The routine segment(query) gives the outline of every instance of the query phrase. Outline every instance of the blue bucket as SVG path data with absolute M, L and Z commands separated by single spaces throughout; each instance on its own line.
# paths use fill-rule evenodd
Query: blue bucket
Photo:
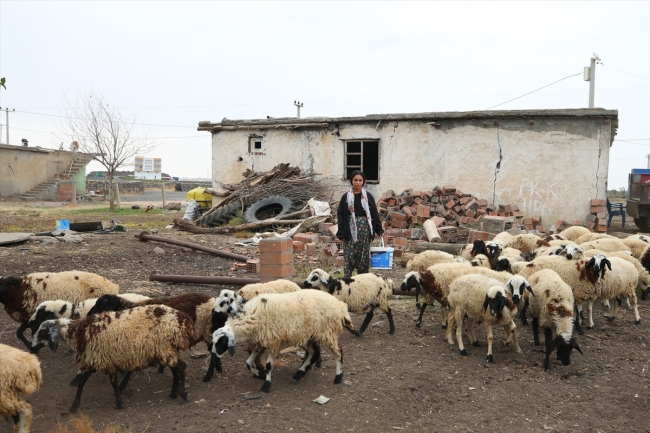
M 390 247 L 384 247 L 382 238 L 382 247 L 371 247 L 370 251 L 371 269 L 392 269 L 393 261 L 393 256 L 394 248 Z
M 56 230 L 60 231 L 61 230 L 70 230 L 70 221 L 68 220 L 56 220 Z

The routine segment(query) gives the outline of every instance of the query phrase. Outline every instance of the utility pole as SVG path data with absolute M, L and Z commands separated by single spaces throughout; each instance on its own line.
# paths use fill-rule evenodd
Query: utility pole
M 583 81 L 590 81 L 589 102 L 588 108 L 594 108 L 595 83 L 596 71 L 596 63 L 601 60 L 598 55 L 594 52 L 591 60 L 590 67 L 584 67 Z
M 5 144 L 9 145 L 9 112 L 10 112 L 8 108 L 5 108 L 6 116 L 6 142 Z M 12 109 L 11 112 L 15 112 L 15 109 Z M 0 109 L 1 111 L 1 106 Z
M 300 108 L 304 106 L 304 104 L 298 101 L 294 101 L 294 104 L 297 108 L 297 118 L 300 119 Z

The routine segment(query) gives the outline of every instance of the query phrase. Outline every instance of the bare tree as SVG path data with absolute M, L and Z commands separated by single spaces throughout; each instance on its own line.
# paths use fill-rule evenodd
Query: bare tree
M 94 90 L 90 90 L 84 94 L 80 94 L 74 104 L 67 101 L 63 129 L 67 139 L 78 142 L 80 152 L 86 153 L 105 167 L 107 171 L 109 187 L 109 198 L 110 208 L 114 209 L 114 191 L 115 173 L 117 169 L 133 162 L 135 156 L 145 154 L 156 148 L 156 143 L 148 137 L 148 131 L 138 128 L 133 115 L 124 113 L 106 103 L 102 94 Z

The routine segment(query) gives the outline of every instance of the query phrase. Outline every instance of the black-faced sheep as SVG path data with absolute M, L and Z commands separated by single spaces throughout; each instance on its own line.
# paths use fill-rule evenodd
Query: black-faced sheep
M 78 385 L 77 394 L 69 412 L 76 412 L 79 406 L 84 385 L 91 374 L 97 371 L 109 375 L 111 384 L 114 390 L 117 410 L 122 407 L 121 391 L 118 385 L 118 371 L 132 372 L 154 365 L 171 367 L 173 378 L 172 390 L 169 397 L 174 399 L 179 395 L 187 401 L 187 394 L 184 383 L 186 363 L 179 358 L 179 351 L 188 350 L 194 338 L 194 323 L 188 315 L 164 305 L 149 305 L 128 310 L 91 315 L 79 320 L 59 319 L 44 322 L 34 336 L 32 344 L 36 346 L 45 343 L 54 351 L 58 349 L 59 339 L 66 340 L 74 351 L 74 358 L 78 369 L 84 372 Z
M 359 330 L 359 334 L 363 333 L 373 317 L 376 308 L 385 313 L 389 323 L 389 334 L 394 334 L 395 328 L 392 313 L 388 302 L 392 294 L 393 284 L 391 280 L 384 280 L 381 276 L 371 273 L 359 274 L 350 278 L 335 279 L 321 269 L 315 269 L 309 274 L 304 283 L 305 289 L 314 288 L 325 291 L 347 304 L 350 312 L 357 314 L 367 314 Z
M 247 367 L 257 375 L 261 375 L 254 362 L 260 352 L 268 351 L 265 373 L 265 382 L 261 389 L 261 393 L 267 393 L 271 386 L 271 373 L 274 362 L 283 346 L 296 346 L 305 348 L 307 353 L 303 362 L 293 379 L 299 381 L 315 362 L 315 358 L 319 355 L 317 347 L 327 347 L 332 353 L 336 361 L 336 369 L 335 384 L 340 384 L 343 376 L 342 365 L 343 360 L 342 351 L 338 343 L 338 337 L 344 328 L 355 332 L 348 311 L 348 305 L 329 294 L 314 290 L 303 290 L 280 294 L 265 294 L 254 298 L 245 304 L 243 314 L 239 317 L 229 319 L 225 326 L 213 332 L 213 352 L 221 357 L 227 350 L 233 357 L 236 343 L 247 343 L 252 352 L 246 362 Z
M 28 321 L 40 303 L 51 300 L 63 300 L 73 303 L 77 303 L 90 298 L 95 298 L 104 294 L 118 294 L 119 286 L 96 274 L 78 271 L 69 271 L 56 273 L 45 272 L 39 273 L 33 273 L 23 277 L 0 277 L 0 303 L 4 304 L 6 313 L 14 320 L 21 324 L 16 333 L 17 337 L 24 343 L 27 348 L 31 348 L 30 343 L 23 335 L 27 325 Z
M 557 359 L 561 361 L 563 365 L 569 365 L 571 352 L 574 348 L 582 354 L 580 346 L 572 335 L 573 329 L 574 301 L 572 290 L 560 277 L 554 270 L 546 269 L 532 274 L 528 280 L 532 287 L 533 296 L 526 295 L 526 305 L 530 305 L 532 317 L 532 327 L 535 346 L 539 346 L 539 326 L 544 328 L 546 354 L 545 353 L 544 370 L 550 371 L 550 354 L 557 348 Z
M 460 256 L 464 258 L 469 261 L 479 254 L 483 254 L 487 256 L 488 254 L 487 246 L 483 240 L 476 240 L 472 244 L 468 244 L 463 247 L 460 252 Z
M 467 352 L 464 347 L 462 339 L 463 323 L 466 327 L 468 335 L 474 346 L 479 346 L 478 340 L 473 333 L 473 322 L 484 322 L 486 326 L 488 346 L 487 357 L 487 363 L 494 363 L 492 350 L 493 340 L 493 326 L 502 325 L 506 333 L 506 344 L 512 343 L 517 353 L 522 353 L 518 343 L 516 327 L 514 320 L 517 311 L 517 307 L 502 282 L 482 275 L 465 275 L 454 280 L 450 286 L 448 301 L 452 309 L 448 322 L 447 337 L 449 343 L 453 344 L 452 334 L 455 327 L 459 350 L 462 356 L 467 356 Z
M 18 433 L 28 433 L 31 427 L 32 415 L 32 404 L 19 396 L 22 394 L 31 394 L 39 389 L 42 379 L 42 375 L 38 359 L 34 355 L 7 345 L 0 344 L 0 416 L 5 419 L 8 433 L 14 432 L 14 423 L 18 425 Z
M 192 346 L 201 341 L 206 343 L 209 353 L 212 347 L 212 333 L 225 324 L 226 316 L 219 317 L 212 314 L 216 299 L 201 293 L 184 293 L 179 295 L 154 298 L 140 302 L 134 303 L 114 295 L 105 295 L 97 299 L 95 305 L 88 313 L 89 315 L 112 311 L 122 311 L 136 307 L 152 305 L 165 305 L 188 315 L 194 324 L 194 332 Z M 221 373 L 222 369 L 221 363 L 217 356 L 213 356 L 203 381 L 208 382 L 213 375 L 215 370 Z M 128 380 L 128 373 L 120 386 L 124 389 Z

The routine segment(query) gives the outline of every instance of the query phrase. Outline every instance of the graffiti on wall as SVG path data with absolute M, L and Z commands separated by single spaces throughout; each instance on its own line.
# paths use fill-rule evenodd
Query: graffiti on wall
M 525 178 L 521 181 L 517 195 L 517 200 L 520 204 L 521 211 L 528 214 L 552 214 L 557 196 L 554 189 L 560 182 L 542 181 L 537 181 Z

